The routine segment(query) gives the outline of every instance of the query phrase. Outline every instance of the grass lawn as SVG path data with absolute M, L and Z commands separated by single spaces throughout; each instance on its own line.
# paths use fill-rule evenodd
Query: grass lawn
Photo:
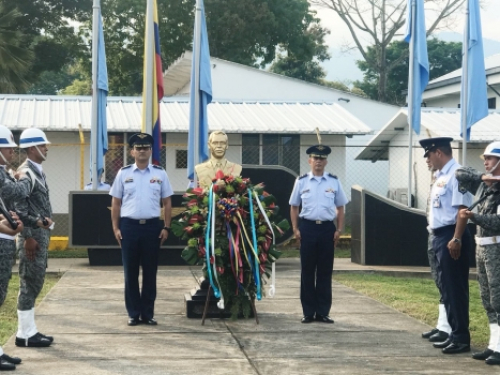
M 8 338 L 17 331 L 17 298 L 19 287 L 19 278 L 17 274 L 13 274 L 9 284 L 8 294 L 5 302 L 0 308 L 0 345 L 4 345 Z M 37 305 L 57 282 L 61 276 L 59 275 L 47 274 L 43 288 L 37 299 L 36 304 Z
M 282 252 L 282 254 L 280 258 L 299 258 L 300 256 L 300 252 L 298 248 L 289 246 L 287 247 L 278 247 L 277 250 Z M 351 256 L 351 249 L 349 248 L 336 248 L 335 251 L 335 255 L 334 253 L 335 258 L 350 258 Z
M 433 280 L 417 278 L 403 278 L 372 274 L 352 274 L 342 273 L 334 275 L 334 280 L 378 301 L 434 327 L 437 321 L 439 294 Z M 489 343 L 489 324 L 479 296 L 479 287 L 477 281 L 470 280 L 470 327 L 472 344 L 481 350 Z

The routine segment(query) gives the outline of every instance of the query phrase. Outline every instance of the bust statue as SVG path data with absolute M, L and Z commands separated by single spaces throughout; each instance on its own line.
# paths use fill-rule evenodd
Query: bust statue
M 226 133 L 222 131 L 213 131 L 210 135 L 208 141 L 208 147 L 210 151 L 210 158 L 205 162 L 195 166 L 195 170 L 197 177 L 199 186 L 203 188 L 209 188 L 218 170 L 221 170 L 225 175 L 240 176 L 242 169 L 241 165 L 228 161 L 225 157 L 226 150 L 228 149 L 228 138 Z

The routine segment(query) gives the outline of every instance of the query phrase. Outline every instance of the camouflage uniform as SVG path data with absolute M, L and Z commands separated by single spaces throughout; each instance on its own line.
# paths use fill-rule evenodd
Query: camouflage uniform
M 6 298 L 9 281 L 12 273 L 13 259 L 15 251 L 15 242 L 16 241 L 4 238 L 0 238 L 0 306 L 2 305 Z M 7 172 L 3 166 L 0 169 L 0 195 L 8 211 L 14 211 L 14 205 L 16 189 L 16 180 Z
M 483 305 L 486 311 L 490 324 L 498 324 L 500 321 L 499 317 L 500 311 L 500 244 L 491 244 L 483 246 L 476 245 L 476 255 L 477 271 L 481 297 Z M 477 225 L 477 237 L 490 237 L 500 235 L 500 195 L 490 195 L 486 200 L 481 203 L 473 210 L 474 214 L 470 220 Z M 475 192 L 475 201 L 484 196 L 489 187 L 481 180 L 482 173 L 475 170 L 469 167 L 463 167 L 456 170 L 456 175 L 460 188 L 464 188 L 473 193 Z M 500 190 L 500 186 L 497 183 L 490 188 L 496 190 Z
M 23 311 L 34 308 L 35 301 L 43 286 L 44 282 L 47 263 L 47 254 L 50 237 L 50 231 L 37 226 L 37 220 L 52 216 L 52 211 L 49 196 L 49 190 L 43 174 L 28 159 L 17 169 L 22 173 L 17 184 L 17 189 L 19 198 L 16 202 L 16 210 L 25 227 L 23 231 L 19 234 L 17 242 L 17 248 L 19 255 L 19 267 L 20 287 L 18 299 L 18 310 Z M 33 238 L 38 242 L 39 248 L 33 261 L 27 260 L 25 252 L 24 243 L 27 238 Z

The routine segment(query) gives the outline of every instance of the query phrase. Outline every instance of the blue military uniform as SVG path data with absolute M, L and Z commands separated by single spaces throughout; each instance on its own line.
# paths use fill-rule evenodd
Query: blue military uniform
M 150 164 L 143 171 L 134 164 L 122 168 L 118 173 L 112 186 L 109 194 L 116 198 L 121 199 L 120 220 L 120 229 L 122 237 L 121 243 L 125 282 L 125 303 L 129 317 L 137 320 L 141 317 L 144 322 L 152 319 L 154 315 L 154 305 L 156 297 L 156 280 L 160 242 L 160 234 L 162 227 L 159 217 L 161 213 L 160 200 L 174 194 L 166 172 L 163 168 Z M 142 266 L 142 291 L 139 291 L 138 279 L 140 266 Z M 129 142 L 132 148 L 135 141 L 131 138 Z
M 432 245 L 435 251 L 436 268 L 438 280 L 449 323 L 452 329 L 447 343 L 452 343 L 470 345 L 469 318 L 469 255 L 472 245 L 471 235 L 466 227 L 461 239 L 455 241 L 462 241 L 460 256 L 457 260 L 453 259 L 447 246 L 454 236 L 458 211 L 460 206 L 470 206 L 472 202 L 472 195 L 463 189 L 459 190 L 458 182 L 455 176 L 455 171 L 461 166 L 452 158 L 440 170 L 435 173 L 435 181 L 431 189 L 430 199 L 429 226 L 433 235 L 433 241 Z M 432 138 L 419 141 L 425 151 L 424 158 L 430 152 L 441 146 L 449 146 L 452 138 Z M 445 347 L 435 343 L 436 347 Z
M 326 172 L 321 176 L 314 176 L 312 171 L 297 178 L 289 202 L 291 206 L 302 206 L 299 216 L 300 220 L 299 228 L 301 235 L 300 253 L 301 259 L 301 288 L 300 295 L 304 317 L 328 317 L 332 302 L 332 277 L 334 254 L 334 236 L 336 229 L 333 221 L 336 217 L 336 209 L 345 205 L 349 202 L 337 177 Z M 314 153 L 314 156 L 326 155 L 330 154 L 330 148 L 318 150 L 316 145 L 307 150 L 308 155 Z

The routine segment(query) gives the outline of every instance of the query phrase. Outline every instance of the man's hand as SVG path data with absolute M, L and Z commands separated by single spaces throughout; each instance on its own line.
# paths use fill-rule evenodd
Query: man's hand
M 31 261 L 35 260 L 36 253 L 40 248 L 38 242 L 33 238 L 27 238 L 25 241 L 24 246 L 26 254 L 26 258 Z
M 113 229 L 113 230 L 115 238 L 119 244 L 121 248 L 121 243 L 122 237 L 121 232 L 119 228 L 117 228 Z
M 461 242 L 455 242 L 454 239 L 451 239 L 448 243 L 448 245 L 447 246 L 450 253 L 450 255 L 454 260 L 458 260 L 460 256 L 461 252 Z
M 166 240 L 167 240 L 169 233 L 169 231 L 165 229 L 162 229 L 160 233 L 159 238 L 161 239 L 160 244 L 161 247 Z
M 340 238 L 340 233 L 337 229 L 337 231 L 335 231 L 334 236 L 334 246 L 337 247 L 338 242 Z
M 296 228 L 294 230 L 293 228 L 294 235 L 297 242 L 300 247 L 301 235 L 300 230 Z
M 463 219 L 471 219 L 474 215 L 475 214 L 467 209 L 462 209 L 460 210 L 459 211 L 459 217 Z
M 44 219 L 45 219 L 47 223 L 46 226 L 43 222 L 43 219 L 40 219 L 37 222 L 37 226 L 44 229 L 49 229 L 53 222 L 50 218 L 46 217 Z

